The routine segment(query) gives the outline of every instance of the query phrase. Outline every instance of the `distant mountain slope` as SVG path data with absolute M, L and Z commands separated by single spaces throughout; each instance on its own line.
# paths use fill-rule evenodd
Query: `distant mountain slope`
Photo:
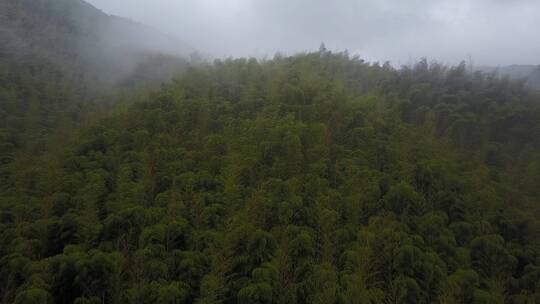
M 535 70 L 528 76 L 527 85 L 530 87 L 540 90 L 540 66 L 537 66 Z
M 82 0 L 0 0 L 0 54 L 36 61 L 46 60 L 65 68 L 70 72 L 83 74 L 85 78 L 93 78 L 102 82 L 117 80 L 135 70 L 136 66 L 150 54 L 157 53 L 178 56 L 184 56 L 194 51 L 190 47 L 149 27 L 121 18 L 108 15 Z
M 143 93 L 170 79 L 188 65 L 183 56 L 193 51 L 189 47 L 148 27 L 122 18 L 110 16 L 81 0 L 0 0 L 0 189 L 12 187 L 6 181 L 18 172 L 17 163 L 29 163 L 27 156 L 35 157 L 47 152 L 52 138 L 58 138 L 65 144 L 64 140 L 72 130 L 89 123 L 117 104 L 122 94 L 122 101 L 130 102 Z
M 493 73 L 497 74 L 501 76 L 507 76 L 515 80 L 524 80 L 527 87 L 534 89 L 540 89 L 540 66 L 530 65 L 511 65 L 507 66 L 502 66 L 498 67 L 484 66 L 478 67 L 477 70 L 487 73 Z

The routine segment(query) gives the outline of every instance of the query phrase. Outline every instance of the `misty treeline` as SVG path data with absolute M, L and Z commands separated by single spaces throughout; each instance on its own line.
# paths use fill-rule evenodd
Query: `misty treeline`
M 449 67 L 423 60 L 411 67 L 396 69 L 387 64 L 371 64 L 344 53 L 331 53 L 323 48 L 317 52 L 263 61 L 252 59 L 217 60 L 212 64 L 192 65 L 172 82 L 153 92 L 132 91 L 125 107 L 103 106 L 96 111 L 76 84 L 55 84 L 51 74 L 28 73 L 21 67 L 0 69 L 1 112 L 0 263 L 0 303 L 485 303 L 540 303 L 540 228 L 538 203 L 540 198 L 540 97 L 524 88 L 522 83 L 470 71 L 465 64 Z M 54 68 L 43 66 L 39 73 L 55 73 Z

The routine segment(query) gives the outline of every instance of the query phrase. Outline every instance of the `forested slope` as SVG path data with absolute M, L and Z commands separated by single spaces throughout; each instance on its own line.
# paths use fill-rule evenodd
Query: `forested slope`
M 63 143 L 64 148 L 36 159 L 35 166 L 8 177 L 0 198 L 0 294 L 2 303 L 466 303 L 534 303 L 540 301 L 540 224 L 538 217 L 540 174 L 540 98 L 524 89 L 522 84 L 478 74 L 470 75 L 464 65 L 450 68 L 422 61 L 412 68 L 393 69 L 390 65 L 369 64 L 343 53 L 333 54 L 323 49 L 319 52 L 259 62 L 253 59 L 228 60 L 193 68 L 143 101 L 81 130 L 81 135 Z
M 128 103 L 143 91 L 159 86 L 164 81 L 169 80 L 187 66 L 187 60 L 177 56 L 191 51 L 188 47 L 145 26 L 117 17 L 107 15 L 82 0 L 0 0 L 0 189 L 11 189 L 11 177 L 34 166 L 35 157 L 49 152 L 63 146 L 67 137 L 72 136 L 77 128 L 85 125 L 105 115 L 120 103 Z

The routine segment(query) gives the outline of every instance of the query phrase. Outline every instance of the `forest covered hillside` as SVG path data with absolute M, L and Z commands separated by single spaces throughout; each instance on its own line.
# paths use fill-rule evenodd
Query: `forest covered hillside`
M 18 170 L 11 166 L 19 162 L 28 163 L 28 157 L 46 153 L 51 147 L 63 145 L 64 138 L 73 130 L 105 115 L 121 101 L 127 102 L 142 91 L 158 86 L 186 68 L 188 61 L 185 57 L 190 48 L 143 25 L 118 17 L 110 16 L 81 0 L 0 0 L 0 188 L 9 187 L 4 181 Z
M 493 303 L 525 304 L 540 303 L 540 93 L 533 88 L 540 82 L 540 69 L 530 66 L 511 66 L 503 71 L 476 70 L 465 64 L 447 66 L 424 59 L 399 69 L 389 64 L 370 63 L 346 52 L 329 52 L 323 44 L 318 51 L 264 59 L 216 59 L 211 63 L 184 58 L 192 49 L 145 26 L 104 13 L 81 0 L 0 0 L 0 304 L 115 304 L 188 303 L 209 304 L 258 303 L 262 304 Z
M 390 65 L 370 64 L 344 53 L 321 51 L 270 60 L 238 59 L 191 67 L 176 80 L 138 102 L 80 130 L 55 151 L 35 158 L 31 167 L 17 162 L 15 173 L 6 178 L 0 194 L 0 302 L 5 303 L 533 303 L 540 302 L 540 227 L 539 216 L 540 180 L 540 98 L 523 88 L 524 84 L 477 73 L 470 75 L 465 65 L 447 67 L 422 61 L 410 68 L 393 69 Z

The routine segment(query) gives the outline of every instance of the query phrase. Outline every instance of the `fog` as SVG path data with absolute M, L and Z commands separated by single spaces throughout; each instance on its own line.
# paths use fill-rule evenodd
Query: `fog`
M 540 1 L 536 0 L 407 0 L 247 0 L 88 0 L 94 5 L 107 13 L 129 18 L 152 26 L 167 34 L 182 40 L 202 52 L 216 57 L 243 56 L 271 57 L 275 52 L 291 53 L 317 49 L 322 41 L 332 50 L 346 50 L 372 61 L 390 61 L 394 64 L 405 64 L 423 57 L 449 63 L 472 59 L 476 65 L 540 64 Z

